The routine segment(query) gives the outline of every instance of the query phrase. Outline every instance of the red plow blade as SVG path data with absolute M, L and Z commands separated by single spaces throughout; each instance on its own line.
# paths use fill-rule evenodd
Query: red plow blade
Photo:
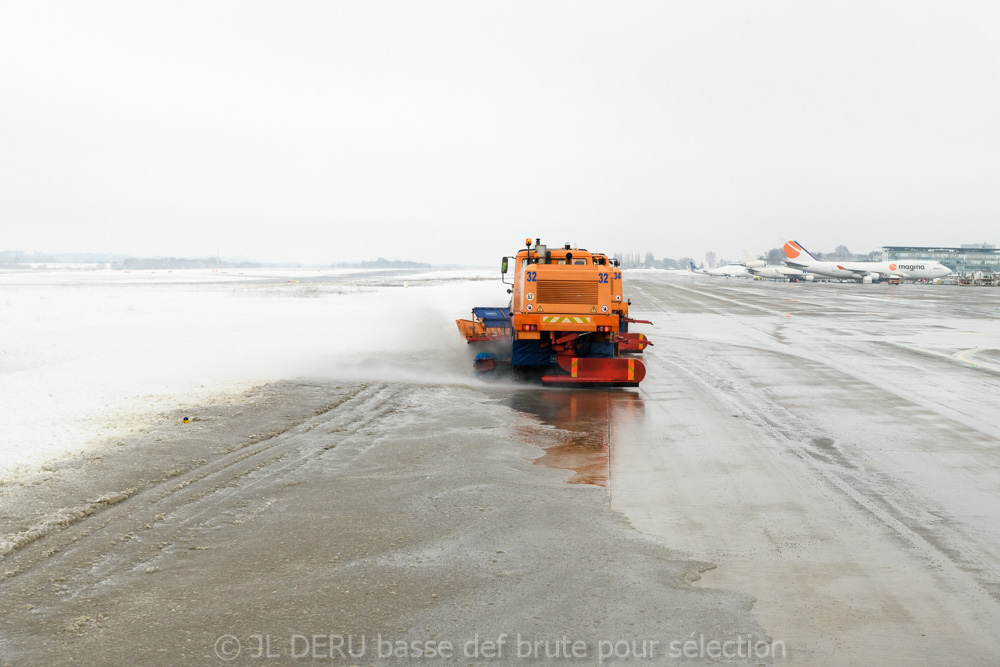
M 559 359 L 560 366 L 567 374 L 548 375 L 542 377 L 543 384 L 554 385 L 598 386 L 637 387 L 645 376 L 645 368 L 642 362 L 636 359 L 610 358 L 578 358 Z

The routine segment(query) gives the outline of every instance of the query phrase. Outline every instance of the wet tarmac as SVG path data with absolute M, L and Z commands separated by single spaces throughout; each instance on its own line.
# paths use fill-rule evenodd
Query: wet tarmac
M 746 592 L 757 598 L 753 613 L 772 636 L 786 641 L 800 664 L 991 664 L 1000 653 L 1000 369 L 995 361 L 1000 344 L 1000 290 L 914 285 L 791 284 L 750 281 L 648 277 L 629 282 L 636 316 L 653 320 L 647 379 L 638 393 L 645 408 L 637 419 L 612 419 L 610 483 L 612 506 L 625 514 L 636 527 L 717 566 L 701 583 Z
M 0 620 L 0 664 L 400 664 L 604 664 L 615 654 L 637 661 L 667 662 L 671 644 L 702 636 L 709 642 L 741 642 L 740 664 L 758 664 L 770 651 L 764 630 L 753 620 L 749 596 L 691 585 L 711 565 L 678 555 L 661 540 L 640 533 L 609 506 L 605 487 L 580 482 L 573 465 L 606 479 L 607 469 L 587 461 L 593 451 L 606 461 L 607 412 L 593 416 L 604 434 L 593 441 L 586 433 L 565 431 L 504 405 L 491 388 L 393 383 L 322 383 L 275 383 L 249 393 L 242 402 L 203 407 L 187 425 L 178 412 L 134 438 L 39 471 L 35 477 L 0 486 L 0 510 L 4 519 Z M 561 448 L 567 452 L 558 470 L 533 464 Z M 585 395 L 575 416 L 590 418 L 592 395 Z M 751 655 L 746 642 L 751 638 L 765 647 Z M 568 453 L 576 446 L 590 451 L 586 456 Z M 565 418 L 575 419 L 569 399 Z
M 1000 290 L 911 285 L 793 284 L 735 280 L 653 276 L 631 278 L 634 316 L 655 321 L 648 334 L 656 345 L 644 357 L 650 373 L 639 391 L 522 391 L 509 393 L 505 403 L 556 428 L 567 442 L 551 448 L 535 463 L 577 471 L 572 481 L 606 486 L 610 503 L 642 531 L 659 536 L 694 557 L 718 564 L 702 583 L 751 593 L 757 601 L 753 612 L 772 635 L 793 647 L 789 661 L 797 664 L 936 663 L 990 664 L 1000 652 L 1000 403 Z

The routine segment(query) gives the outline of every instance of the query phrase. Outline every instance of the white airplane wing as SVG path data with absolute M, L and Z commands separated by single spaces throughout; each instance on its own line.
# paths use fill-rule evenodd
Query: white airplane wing
M 837 263 L 836 267 L 841 270 L 850 271 L 861 278 L 873 273 L 878 273 L 879 270 L 868 267 L 860 267 L 856 265 L 844 264 Z
M 802 270 L 806 270 L 810 265 L 806 263 L 800 262 L 796 262 L 792 260 L 786 259 L 784 262 L 785 265 L 789 267 Z

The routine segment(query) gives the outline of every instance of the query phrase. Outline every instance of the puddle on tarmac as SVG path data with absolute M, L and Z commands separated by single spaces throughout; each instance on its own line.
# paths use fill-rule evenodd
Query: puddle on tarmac
M 512 392 L 502 400 L 513 409 L 539 418 L 542 422 L 562 431 L 562 444 L 545 447 L 545 453 L 533 462 L 550 468 L 570 470 L 576 473 L 567 483 L 576 484 L 592 484 L 607 487 L 612 454 L 614 425 L 621 419 L 634 419 L 642 416 L 642 400 L 637 393 L 619 390 L 547 389 L 519 389 Z M 539 444 L 533 438 L 530 444 Z M 526 433 L 525 438 L 533 437 Z

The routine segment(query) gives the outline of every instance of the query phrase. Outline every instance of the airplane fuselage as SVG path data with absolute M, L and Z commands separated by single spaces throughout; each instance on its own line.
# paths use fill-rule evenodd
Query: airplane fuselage
M 863 280 L 864 276 L 873 272 L 870 270 L 861 272 L 850 270 L 836 262 L 818 262 L 807 264 L 788 261 L 786 265 L 791 268 L 830 278 L 843 279 Z
M 690 270 L 694 273 L 717 277 L 744 277 L 748 274 L 744 266 L 738 265 L 727 265 L 722 267 L 711 269 L 698 268 L 691 265 Z
M 915 280 L 931 280 L 942 277 L 951 273 L 950 269 L 935 261 L 900 261 L 896 262 L 873 262 L 871 269 L 883 275 L 894 275 L 904 279 Z M 869 263 L 859 263 L 865 266 Z M 851 268 L 849 265 L 844 268 Z
M 863 280 L 866 275 L 871 275 L 876 279 L 883 276 L 894 275 L 902 279 L 913 280 L 931 280 L 948 275 L 951 271 L 938 262 L 924 261 L 892 262 L 833 262 L 821 261 L 810 263 L 798 262 L 790 260 L 786 262 L 789 267 L 806 271 L 833 278 Z
M 869 276 L 873 279 L 892 276 L 910 280 L 931 280 L 943 277 L 951 273 L 950 269 L 936 261 L 924 260 L 914 260 L 887 262 L 841 262 L 819 261 L 802 246 L 795 241 L 788 241 L 783 248 L 786 256 L 786 266 L 833 278 L 863 281 Z
M 774 279 L 805 280 L 813 280 L 813 274 L 809 273 L 805 271 L 784 266 L 768 265 L 759 267 L 747 267 L 747 271 L 753 275 L 763 278 Z

